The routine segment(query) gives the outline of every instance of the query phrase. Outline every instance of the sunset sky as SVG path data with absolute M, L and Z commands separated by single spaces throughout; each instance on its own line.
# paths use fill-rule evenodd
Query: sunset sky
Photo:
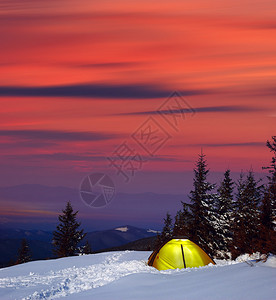
M 275 96 L 276 92 L 276 0 L 174 0 L 168 1 L 92 0 L 50 0 L 0 1 L 0 151 L 0 182 L 2 187 L 24 184 L 35 184 L 70 187 L 78 189 L 83 177 L 94 172 L 103 172 L 109 174 L 115 182 L 117 191 L 130 193 L 147 192 L 181 194 L 191 189 L 194 164 L 201 149 L 206 154 L 213 181 L 219 180 L 226 168 L 230 168 L 234 175 L 252 168 L 257 174 L 265 173 L 261 167 L 269 163 L 271 156 L 264 143 L 275 134 L 276 108 Z M 135 155 L 144 161 L 133 175 L 129 169 L 129 182 L 112 166 L 107 158 L 115 159 L 117 151 L 123 145 L 130 147 Z M 145 148 L 138 141 L 142 129 L 159 130 Z M 13 211 L 27 218 L 32 214 L 39 216 L 41 212 L 24 211 L 25 204 L 22 200 Z M 10 204 L 2 199 L 2 219 L 12 214 Z

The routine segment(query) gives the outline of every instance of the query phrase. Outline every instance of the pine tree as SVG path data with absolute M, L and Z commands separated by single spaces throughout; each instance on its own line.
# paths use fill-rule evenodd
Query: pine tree
M 266 253 L 270 252 L 276 254 L 276 228 L 275 224 L 276 216 L 276 136 L 272 136 L 272 141 L 267 141 L 267 146 L 270 150 L 274 154 L 268 167 L 264 167 L 263 169 L 269 169 L 269 175 L 267 176 L 268 180 L 268 185 L 265 191 L 263 198 L 261 207 L 260 226 L 261 226 L 260 231 L 260 252 Z
M 183 235 L 184 227 L 184 219 L 182 211 L 177 211 L 176 215 L 175 216 L 175 220 L 173 230 L 173 236 L 181 236 Z
M 182 211 L 180 210 L 176 213 L 174 226 L 173 229 L 173 236 L 177 236 L 188 237 L 190 232 L 190 225 L 191 219 L 189 211 L 188 204 L 184 202 L 182 202 L 183 209 Z
M 159 248 L 160 246 L 172 238 L 173 235 L 172 220 L 171 216 L 167 211 L 166 218 L 164 218 L 164 226 L 160 236 L 158 233 L 157 238 L 155 244 L 155 249 Z
M 82 252 L 85 254 L 91 254 L 92 253 L 92 249 L 90 244 L 87 240 L 84 246 L 83 245 Z
M 266 188 L 263 195 L 262 203 L 260 209 L 260 234 L 258 247 L 258 251 L 264 254 L 266 254 L 271 253 L 276 254 L 276 233 L 274 229 L 274 226 L 272 210 L 272 203 L 271 199 L 272 199 L 269 187 L 266 187 Z
M 84 238 L 85 234 L 83 234 L 83 230 L 78 230 L 80 223 L 76 221 L 76 216 L 78 211 L 74 212 L 70 202 L 67 203 L 65 210 L 62 210 L 63 214 L 59 215 L 58 219 L 59 219 L 60 223 L 57 227 L 56 231 L 53 232 L 53 243 L 55 248 L 54 253 L 59 257 L 63 257 L 72 256 L 76 254 L 77 250 L 77 246 L 80 241 Z
M 164 220 L 164 226 L 161 234 L 161 238 L 164 242 L 165 241 L 171 238 L 172 236 L 172 219 L 170 214 L 168 213 L 167 212 L 166 217 Z
M 26 239 L 25 238 L 21 240 L 21 245 L 18 251 L 18 260 L 17 258 L 16 264 L 20 264 L 28 262 L 31 260 L 31 253 L 29 247 L 29 246 Z
M 260 213 L 259 212 L 259 206 L 261 198 L 261 192 L 262 186 L 259 186 L 259 182 L 255 180 L 254 175 L 252 171 L 250 171 L 245 180 L 242 173 L 238 182 L 238 190 L 237 197 L 235 205 L 236 206 L 234 219 L 233 234 L 233 243 L 231 252 L 234 259 L 240 254 L 249 253 L 251 254 L 258 250 L 258 242 L 260 229 L 259 222 Z
M 215 202 L 217 195 L 212 193 L 215 187 L 215 185 L 207 181 L 207 177 L 209 173 L 209 169 L 207 169 L 207 163 L 204 154 L 201 154 L 196 164 L 196 168 L 194 170 L 194 175 L 195 175 L 193 184 L 194 188 L 190 193 L 190 198 L 191 204 L 189 204 L 190 217 L 191 221 L 189 231 L 191 240 L 197 243 L 209 254 L 213 254 L 218 247 L 216 243 L 216 234 L 215 229 L 217 221 L 214 208 Z
M 224 172 L 224 178 L 220 185 L 218 189 L 218 195 L 216 203 L 216 213 L 218 220 L 216 231 L 216 236 L 219 248 L 219 253 L 216 255 L 222 258 L 228 258 L 227 253 L 229 250 L 232 239 L 232 229 L 233 207 L 233 197 L 234 183 L 230 176 L 230 171 L 229 169 Z
M 247 221 L 249 226 L 248 233 L 247 231 L 248 235 L 249 245 L 251 242 L 251 248 L 248 247 L 250 253 L 257 251 L 257 249 L 256 244 L 259 238 L 260 229 L 259 225 L 260 225 L 260 206 L 263 187 L 264 186 L 259 184 L 261 180 L 257 181 L 255 180 L 253 171 L 250 171 L 247 177 L 247 183 L 246 187 L 247 199 L 246 206 L 248 209 Z
M 243 172 L 241 173 L 239 178 L 237 182 L 237 189 L 236 200 L 234 204 L 234 216 L 233 214 L 234 219 L 232 228 L 233 230 L 233 236 L 232 245 L 230 246 L 232 257 L 233 260 L 241 254 L 246 252 L 244 240 L 245 236 L 245 228 L 244 219 L 245 221 L 244 203 L 246 202 L 245 197 L 246 197 L 245 193 L 245 189 L 246 185 Z
M 268 175 L 269 184 L 268 182 L 270 197 L 271 197 L 272 213 L 274 220 L 276 220 L 276 136 L 272 136 L 272 141 L 267 141 L 267 146 L 273 154 L 273 156 L 271 160 L 270 166 L 266 167 L 265 168 L 265 169 L 269 169 L 269 177 Z M 275 225 L 274 226 L 274 230 L 276 230 Z

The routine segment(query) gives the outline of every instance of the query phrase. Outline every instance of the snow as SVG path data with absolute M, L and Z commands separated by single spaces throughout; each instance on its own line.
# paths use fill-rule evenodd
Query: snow
M 276 268 L 276 256 L 272 256 L 268 258 L 267 261 L 264 262 L 264 266 L 265 264 L 266 266 Z
M 217 264 L 198 268 L 159 271 L 147 265 L 147 259 L 151 252 L 143 251 L 120 251 L 65 258 L 53 260 L 37 261 L 6 268 L 0 270 L 0 300 L 17 299 L 49 299 L 64 298 L 74 300 L 100 299 L 104 300 L 143 299 L 171 299 L 175 300 L 196 299 L 251 299 L 276 299 L 276 256 L 270 256 L 265 262 L 256 260 L 249 256 L 240 257 L 236 261 L 226 260 L 216 260 Z
M 160 233 L 160 231 L 149 229 L 146 231 L 149 233 L 156 233 L 154 234 Z
M 241 255 L 238 257 L 236 259 L 237 262 L 244 262 L 249 260 L 253 260 L 264 259 L 265 257 L 266 256 L 262 256 L 259 252 L 255 253 L 250 255 L 251 254 L 245 254 Z
M 115 228 L 115 230 L 123 232 L 127 232 L 128 231 L 128 227 L 117 227 L 119 228 Z

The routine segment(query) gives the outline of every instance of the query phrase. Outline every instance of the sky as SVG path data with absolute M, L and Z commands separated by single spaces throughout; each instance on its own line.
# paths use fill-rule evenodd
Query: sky
M 271 156 L 265 144 L 275 133 L 276 107 L 275 101 L 276 49 L 276 4 L 274 0 L 253 1 L 245 0 L 188 0 L 156 1 L 66 0 L 36 1 L 2 0 L 0 4 L 0 170 L 1 187 L 29 184 L 70 187 L 78 189 L 84 177 L 94 173 L 108 174 L 114 182 L 118 192 L 129 193 L 148 192 L 174 194 L 186 194 L 192 187 L 193 168 L 200 152 L 205 152 L 213 181 L 219 181 L 225 169 L 230 168 L 234 177 L 242 171 L 252 169 L 261 177 L 266 175 L 262 167 L 269 163 Z M 6 219 L 5 211 L 11 211 L 10 204 L 2 199 L 2 218 Z M 21 200 L 13 210 L 15 214 L 24 211 L 25 201 Z M 24 218 L 39 217 L 41 212 L 24 212 Z

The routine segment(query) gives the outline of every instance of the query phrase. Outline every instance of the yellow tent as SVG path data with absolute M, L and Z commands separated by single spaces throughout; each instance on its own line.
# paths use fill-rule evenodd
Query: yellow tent
M 199 246 L 188 239 L 183 238 L 173 238 L 162 246 L 162 247 L 154 251 L 149 258 L 148 263 L 149 266 L 152 266 L 159 270 L 164 270 L 169 269 L 199 267 L 207 265 L 210 263 L 215 264 L 215 263 Z

